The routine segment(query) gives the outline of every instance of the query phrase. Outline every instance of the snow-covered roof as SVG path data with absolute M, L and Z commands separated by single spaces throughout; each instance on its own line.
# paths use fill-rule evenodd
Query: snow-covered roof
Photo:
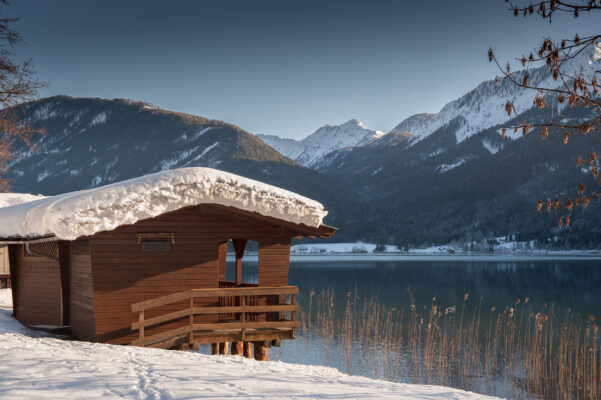
M 41 195 L 36 195 L 24 193 L 0 193 L 0 208 L 14 205 L 41 199 L 46 197 Z
M 156 173 L 96 188 L 43 198 L 25 203 L 0 208 L 0 238 L 23 238 L 53 235 L 62 240 L 70 240 L 104 231 L 112 230 L 119 226 L 133 223 L 188 206 L 210 203 L 229 206 L 313 228 L 319 227 L 327 213 L 320 203 L 292 192 L 270 185 L 229 173 L 209 168 L 191 167 Z

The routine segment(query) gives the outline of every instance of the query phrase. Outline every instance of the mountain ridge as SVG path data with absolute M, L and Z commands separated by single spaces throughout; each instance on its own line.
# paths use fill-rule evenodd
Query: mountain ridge
M 20 105 L 16 110 L 19 117 L 35 128 L 45 128 L 46 134 L 33 136 L 34 148 L 28 148 L 21 143 L 16 150 L 22 155 L 10 164 L 10 176 L 15 191 L 51 195 L 95 187 L 159 171 L 189 166 L 201 166 L 217 168 L 278 186 L 321 201 L 328 208 L 335 211 L 327 222 L 334 225 L 345 226 L 345 222 L 336 219 L 336 215 L 345 215 L 341 207 L 352 208 L 355 195 L 333 179 L 296 163 L 278 152 L 255 136 L 234 125 L 193 115 L 158 109 L 146 103 L 122 99 L 76 98 L 65 96 L 55 96 Z
M 519 118 L 533 123 L 547 121 L 549 115 L 557 121 L 563 117 L 580 122 L 590 118 L 590 111 L 582 107 L 567 108 L 550 97 L 544 113 L 532 104 L 535 93 L 525 92 L 502 79 L 498 85 L 488 80 L 446 105 L 436 114 L 417 114 L 404 120 L 387 134 L 371 130 L 355 119 L 340 125 L 325 125 L 301 141 L 249 133 L 234 125 L 190 115 L 159 110 L 146 103 L 123 100 L 79 99 L 56 97 L 28 104 L 23 115 L 34 127 L 47 126 L 49 135 L 38 138 L 37 150 L 21 149 L 24 156 L 11 164 L 15 186 L 19 191 L 40 192 L 37 188 L 46 188 L 54 193 L 99 185 L 160 170 L 195 165 L 214 167 L 286 188 L 322 202 L 330 212 L 327 223 L 339 226 L 336 240 L 358 240 L 416 247 L 460 241 L 465 243 L 512 234 L 520 241 L 534 240 L 541 246 L 572 248 L 595 248 L 601 240 L 601 202 L 587 208 L 584 218 L 574 216 L 571 227 L 559 229 L 555 214 L 537 214 L 534 208 L 536 200 L 558 196 L 575 198 L 578 184 L 583 183 L 589 188 L 599 185 L 590 174 L 591 167 L 601 167 L 598 161 L 585 169 L 575 166 L 576 156 L 589 153 L 597 144 L 598 135 L 575 136 L 564 146 L 560 136 L 552 134 L 542 143 L 537 128 L 525 135 L 509 133 L 503 138 L 500 129 Z M 601 65 L 601 44 L 591 54 L 579 58 L 589 72 Z M 507 99 L 515 100 L 518 115 L 507 116 L 501 107 Z M 532 82 L 546 82 L 545 70 L 531 71 Z
M 371 130 L 356 119 L 352 119 L 340 125 L 327 124 L 321 127 L 313 133 L 301 140 L 287 139 L 272 135 L 256 135 L 262 140 L 273 147 L 281 153 L 292 159 L 302 165 L 310 167 L 318 163 L 320 159 L 333 151 L 346 147 L 361 146 L 381 137 L 385 134 L 380 131 Z

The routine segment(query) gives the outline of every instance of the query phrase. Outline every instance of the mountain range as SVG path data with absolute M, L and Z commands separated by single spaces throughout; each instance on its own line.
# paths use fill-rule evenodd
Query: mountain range
M 195 165 L 214 167 L 284 187 L 323 202 L 330 213 L 325 222 L 339 226 L 337 240 L 361 240 L 413 247 L 459 241 L 463 242 L 512 235 L 521 240 L 536 240 L 539 246 L 570 248 L 595 248 L 601 241 L 601 206 L 595 202 L 582 214 L 574 214 L 570 228 L 557 228 L 557 214 L 538 214 L 535 210 L 536 199 L 560 196 L 574 196 L 577 185 L 583 181 L 589 188 L 598 186 L 586 167 L 575 167 L 576 156 L 587 154 L 598 145 L 598 133 L 574 136 L 566 146 L 557 134 L 541 142 L 539 131 L 533 130 L 526 135 L 510 133 L 503 139 L 500 129 L 513 121 L 503 110 L 508 98 L 516 104 L 517 116 L 533 122 L 567 118 L 583 122 L 591 117 L 591 110 L 583 108 L 567 109 L 552 98 L 547 99 L 549 106 L 542 112 L 533 106 L 535 92 L 518 88 L 505 79 L 483 83 L 435 113 L 414 115 L 402 121 L 387 133 L 371 130 L 355 119 L 339 125 L 327 125 L 300 141 L 273 136 L 254 135 L 234 125 L 201 117 L 158 109 L 146 103 L 120 99 L 111 100 L 57 96 L 28 103 L 18 109 L 21 118 L 34 127 L 43 127 L 47 134 L 35 136 L 36 148 L 20 147 L 21 156 L 10 166 L 15 191 L 50 194 L 93 187 L 161 170 Z M 570 73 L 584 72 L 589 77 L 601 67 L 601 44 L 582 54 L 563 66 Z M 557 84 L 547 76 L 546 69 L 529 71 L 531 82 L 551 86 Z M 524 71 L 513 73 L 519 78 Z
M 371 141 L 383 136 L 384 132 L 372 130 L 366 127 L 358 120 L 352 119 L 340 125 L 325 125 L 309 136 L 299 141 L 292 139 L 281 138 L 273 135 L 256 135 L 262 140 L 277 150 L 282 154 L 292 159 L 302 165 L 311 167 L 316 165 L 331 152 L 344 148 L 365 145 Z

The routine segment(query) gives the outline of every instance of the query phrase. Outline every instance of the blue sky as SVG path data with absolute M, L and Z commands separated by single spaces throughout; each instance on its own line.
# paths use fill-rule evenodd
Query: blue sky
M 28 44 L 17 49 L 19 58 L 33 57 L 40 78 L 50 84 L 41 96 L 60 94 L 83 97 L 124 98 L 146 101 L 166 109 L 190 113 L 233 123 L 253 133 L 275 134 L 284 137 L 303 138 L 328 122 L 338 124 L 355 117 L 371 128 L 388 131 L 403 119 L 415 113 L 438 111 L 443 105 L 497 74 L 495 67 L 487 62 L 486 51 L 491 45 L 504 60 L 529 52 L 545 35 L 553 38 L 594 33 L 601 21 L 599 15 L 557 18 L 551 25 L 539 18 L 513 18 L 503 0 L 458 0 L 408 1 L 404 0 L 236 1 L 145 1 L 14 0 L 5 13 L 21 18 L 16 27 Z

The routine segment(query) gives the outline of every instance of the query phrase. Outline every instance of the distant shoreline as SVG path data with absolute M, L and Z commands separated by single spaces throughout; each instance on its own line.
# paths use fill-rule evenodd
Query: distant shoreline
M 324 261 L 439 261 L 443 262 L 472 261 L 532 261 L 555 260 L 601 260 L 601 252 L 564 252 L 555 252 L 551 253 L 461 253 L 451 254 L 405 253 L 372 253 L 364 254 L 342 253 L 302 254 L 290 254 L 290 262 Z M 257 253 L 246 253 L 244 259 L 250 261 L 257 260 Z

